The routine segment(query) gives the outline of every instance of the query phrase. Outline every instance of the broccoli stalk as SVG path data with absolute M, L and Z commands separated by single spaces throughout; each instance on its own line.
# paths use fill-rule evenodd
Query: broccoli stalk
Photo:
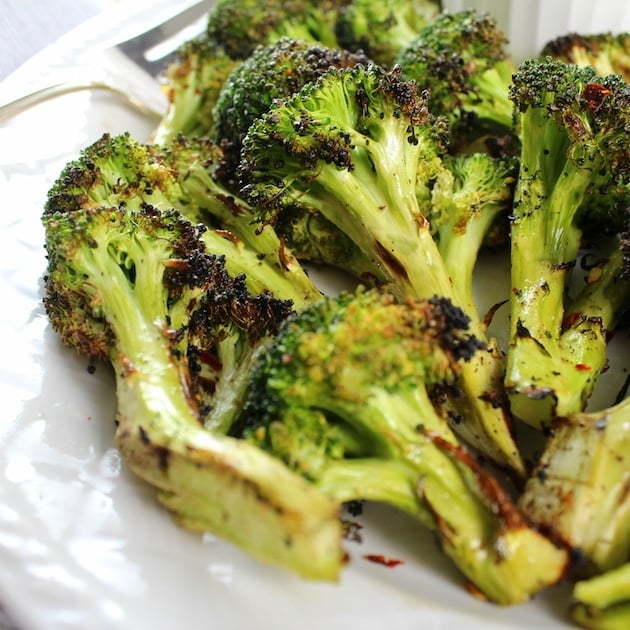
M 335 26 L 335 30 L 340 46 L 352 51 L 363 51 L 375 62 L 386 67 L 392 66 L 401 50 L 411 43 L 422 29 L 436 18 L 440 10 L 440 3 L 433 0 L 394 0 L 387 3 L 376 3 L 370 0 L 354 0 L 340 9 Z
M 152 141 L 158 144 L 164 144 L 182 134 L 189 136 L 199 136 L 210 135 L 214 133 L 216 121 L 214 109 L 221 89 L 229 74 L 238 62 L 232 59 L 221 49 L 204 38 L 187 41 L 177 49 L 176 60 L 167 67 L 162 77 L 162 85 L 168 99 L 167 111 L 162 117 L 152 135 Z
M 271 346 L 255 367 L 243 414 L 243 436 L 278 457 L 337 502 L 366 499 L 388 503 L 406 511 L 436 533 L 443 549 L 477 589 L 493 602 L 510 604 L 526 600 L 535 592 L 561 579 L 566 563 L 566 553 L 527 525 L 498 483 L 458 443 L 446 421 L 433 404 L 433 397 L 443 389 L 456 386 L 461 366 L 480 350 L 480 343 L 468 333 L 468 318 L 445 298 L 396 300 L 390 294 L 359 289 L 356 293 L 324 299 L 286 320 Z
M 570 611 L 571 619 L 581 627 L 593 630 L 625 630 L 630 624 L 630 562 L 622 566 L 600 575 L 579 581 L 573 587 L 573 601 Z
M 625 562 L 630 555 L 630 500 L 628 496 L 630 440 L 629 422 L 630 416 L 630 397 L 607 409 L 586 413 L 578 413 L 558 421 L 532 476 L 528 481 L 519 502 L 520 507 L 533 522 L 567 544 L 579 550 L 581 558 L 588 568 L 600 571 L 611 569 Z
M 438 294 L 462 306 L 462 298 L 455 289 L 432 235 L 428 218 L 420 211 L 417 197 L 419 172 L 427 173 L 424 186 L 437 171 L 444 133 L 439 123 L 428 112 L 425 101 L 412 83 L 401 81 L 395 71 L 388 72 L 374 65 L 342 69 L 332 69 L 253 123 L 244 141 L 240 172 L 243 193 L 253 206 L 262 210 L 262 221 L 273 221 L 285 206 L 297 205 L 319 212 L 348 236 L 374 265 L 378 266 L 385 281 L 398 296 L 428 297 Z M 497 388 L 503 376 L 502 358 L 497 351 L 476 354 L 463 368 L 462 387 L 465 395 L 456 401 L 462 417 L 458 430 L 488 457 L 522 474 L 524 467 L 514 442 L 505 409 L 498 403 Z M 484 339 L 484 331 L 477 328 L 473 332 Z
M 225 256 L 227 268 L 231 275 L 246 274 L 247 288 L 254 293 L 269 291 L 279 298 L 292 300 L 296 309 L 320 297 L 321 293 L 313 284 L 302 267 L 271 226 L 261 228 L 253 223 L 253 210 L 221 185 L 215 175 L 221 160 L 221 148 L 208 141 L 178 138 L 165 147 L 142 144 L 126 133 L 113 137 L 107 134 L 83 150 L 80 157 L 68 163 L 50 191 L 47 202 L 48 211 L 57 210 L 71 211 L 75 208 L 87 205 L 125 205 L 130 210 L 145 202 L 161 209 L 175 208 L 194 223 L 203 223 L 210 227 L 202 236 L 210 252 Z
M 585 317 L 578 318 L 583 325 L 577 335 L 569 326 L 569 337 L 563 333 L 570 313 L 564 309 L 571 269 L 575 266 L 582 235 L 577 218 L 596 186 L 600 194 L 605 185 L 610 195 L 617 195 L 616 187 L 626 191 L 630 175 L 628 155 L 627 130 L 630 126 L 630 89 L 617 75 L 598 80 L 593 70 L 554 61 L 528 60 L 515 75 L 511 96 L 517 106 L 522 147 L 511 228 L 511 318 L 506 379 L 506 386 L 514 415 L 537 427 L 548 425 L 555 416 L 565 416 L 582 410 L 605 363 L 602 353 L 602 340 L 609 322 L 603 321 L 604 327 Z
M 280 463 L 252 445 L 204 430 L 196 393 L 195 379 L 187 359 L 187 328 L 196 308 L 203 308 L 205 292 L 212 287 L 230 292 L 231 286 L 214 287 L 214 283 L 226 276 L 214 272 L 222 267 L 220 259 L 206 254 L 199 230 L 174 211 L 160 211 L 146 205 L 134 212 L 113 207 L 78 208 L 71 212 L 53 211 L 44 213 L 48 258 L 45 305 L 52 324 L 64 343 L 76 349 L 92 363 L 101 360 L 112 362 L 116 380 L 117 401 L 116 444 L 130 469 L 157 489 L 159 499 L 181 524 L 192 529 L 210 531 L 237 544 L 257 558 L 286 567 L 309 577 L 335 579 L 341 566 L 340 531 L 336 506 Z M 286 305 L 276 301 L 282 315 Z
M 499 221 L 508 217 L 512 207 L 514 184 L 518 167 L 517 159 L 509 157 L 494 158 L 484 153 L 476 153 L 469 155 L 445 156 L 443 162 L 445 167 L 440 173 L 431 192 L 431 225 L 437 239 L 439 249 L 455 288 L 461 298 L 467 313 L 476 324 L 480 324 L 480 318 L 473 293 L 473 278 L 475 266 L 487 236 Z

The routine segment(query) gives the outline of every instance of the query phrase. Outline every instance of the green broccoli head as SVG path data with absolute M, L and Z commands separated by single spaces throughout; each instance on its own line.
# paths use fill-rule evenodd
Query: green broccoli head
M 287 319 L 269 349 L 260 359 L 254 373 L 240 422 L 246 435 L 273 451 L 312 479 L 317 479 L 316 471 L 322 472 L 325 459 L 340 459 L 347 456 L 374 456 L 388 449 L 388 429 L 377 416 L 391 403 L 392 424 L 399 424 L 400 436 L 413 434 L 415 423 L 423 423 L 442 433 L 444 424 L 430 402 L 430 389 L 455 386 L 459 374 L 458 361 L 468 359 L 480 349 L 480 342 L 467 332 L 468 318 L 446 299 L 396 301 L 389 293 L 360 289 L 356 292 L 323 299 Z M 417 406 L 418 417 L 394 419 L 399 398 Z M 380 412 L 369 412 L 371 406 L 381 408 Z M 310 459 L 313 451 L 320 453 L 315 459 Z
M 336 34 L 340 45 L 349 50 L 356 51 L 361 50 L 377 63 L 387 67 L 392 66 L 401 50 L 409 44 L 425 26 L 436 18 L 440 10 L 440 3 L 433 0 L 395 0 L 386 4 L 372 2 L 371 0 L 353 0 L 340 10 L 336 25 Z
M 164 210 L 175 208 L 193 223 L 202 223 L 208 227 L 202 237 L 209 251 L 225 257 L 227 267 L 233 276 L 245 272 L 249 289 L 255 293 L 269 291 L 281 299 L 291 299 L 297 308 L 321 295 L 297 260 L 270 225 L 264 228 L 254 224 L 254 213 L 251 207 L 222 184 L 220 178 L 224 155 L 221 148 L 209 140 L 179 136 L 165 146 L 140 143 L 127 133 L 114 136 L 105 134 L 97 141 L 84 149 L 78 158 L 68 163 L 49 192 L 46 207 L 47 212 L 58 210 L 68 211 L 90 205 L 124 205 L 131 211 L 144 202 Z
M 238 62 L 230 57 L 218 46 L 204 38 L 200 38 L 187 41 L 178 48 L 175 61 L 166 68 L 161 78 L 163 88 L 168 98 L 167 110 L 154 131 L 152 138 L 154 143 L 163 144 L 173 139 L 179 134 L 190 136 L 214 135 L 217 118 L 214 110 L 221 89 L 229 74 Z
M 487 126 L 510 130 L 512 126 L 513 107 L 508 97 L 508 90 L 515 67 L 507 54 L 507 39 L 490 15 L 472 10 L 445 12 L 429 23 L 399 55 L 396 61 L 404 78 L 416 81 L 420 87 L 430 90 L 430 106 L 433 113 L 447 116 L 453 125 L 464 131 L 472 131 Z
M 183 327 L 187 325 L 191 306 L 207 286 L 211 267 L 200 233 L 204 230 L 194 226 L 175 211 L 160 212 L 152 206 L 144 205 L 134 213 L 119 207 L 95 207 L 77 208 L 71 212 L 55 211 L 44 214 L 48 263 L 45 281 L 46 294 L 44 302 L 51 324 L 65 344 L 76 349 L 91 361 L 106 360 L 120 352 L 120 337 L 127 337 L 126 324 L 131 329 L 143 318 L 162 328 L 166 340 L 173 330 L 172 339 L 176 340 Z M 111 311 L 110 301 L 118 306 Z
M 221 91 L 216 110 L 217 126 L 216 137 L 223 143 L 228 141 L 235 165 L 238 162 L 242 141 L 252 123 L 270 109 L 275 101 L 286 98 L 297 92 L 305 85 L 314 81 L 331 67 L 351 67 L 360 63 L 366 65 L 369 59 L 362 54 L 349 52 L 343 49 L 327 47 L 319 43 L 283 37 L 265 46 L 260 46 L 229 75 Z
M 612 74 L 620 74 L 626 81 L 630 80 L 630 34 L 605 32 L 586 35 L 572 32 L 558 37 L 548 42 L 543 48 L 540 54 L 540 58 L 550 57 L 554 59 L 581 66 L 593 67 L 599 76 L 606 76 Z
M 225 48 L 230 57 L 237 59 L 246 59 L 258 45 L 271 43 L 284 36 L 314 42 L 318 42 L 326 46 L 336 47 L 335 24 L 337 14 L 340 8 L 346 4 L 348 0 L 326 0 L 322 3 L 311 0 L 274 0 L 263 2 L 259 0 L 219 0 L 213 7 L 208 15 L 207 34 L 210 40 Z
M 258 360 L 246 399 L 242 421 L 244 438 L 271 452 L 336 501 L 368 499 L 386 502 L 408 512 L 435 532 L 443 549 L 473 584 L 492 601 L 510 603 L 521 601 L 563 575 L 567 554 L 527 525 L 497 482 L 459 444 L 433 401 L 444 388 L 457 388 L 461 365 L 481 350 L 481 343 L 468 332 L 468 317 L 445 298 L 395 300 L 390 294 L 359 289 L 356 293 L 326 298 L 286 320 L 268 352 Z

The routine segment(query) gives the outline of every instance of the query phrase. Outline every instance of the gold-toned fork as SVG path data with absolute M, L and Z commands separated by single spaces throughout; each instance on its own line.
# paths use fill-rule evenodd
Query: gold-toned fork
M 64 68 L 63 72 L 51 74 L 45 82 L 29 88 L 27 92 L 11 99 L 5 103 L 0 102 L 0 123 L 5 121 L 42 102 L 73 92 L 84 90 L 105 90 L 118 96 L 145 115 L 157 118 L 163 115 L 166 103 L 159 93 L 143 89 L 136 79 L 139 74 L 153 79 L 158 77 L 175 54 L 177 47 L 184 41 L 202 33 L 206 25 L 207 14 L 215 0 L 199 0 L 158 25 L 131 38 L 116 44 L 101 52 L 98 58 L 98 63 L 87 68 Z

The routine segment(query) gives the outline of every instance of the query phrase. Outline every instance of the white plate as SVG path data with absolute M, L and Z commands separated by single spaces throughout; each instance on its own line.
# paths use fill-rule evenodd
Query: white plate
M 113 380 L 107 369 L 100 367 L 94 375 L 87 374 L 85 362 L 60 345 L 47 320 L 41 304 L 41 279 L 46 265 L 40 216 L 46 192 L 64 164 L 104 132 L 117 133 L 128 130 L 139 139 L 147 138 L 152 126 L 116 99 L 103 93 L 75 93 L 32 109 L 0 127 L 0 186 L 3 209 L 0 215 L 0 292 L 2 296 L 2 352 L 0 360 L 0 391 L 3 410 L 0 426 L 0 602 L 23 630 L 61 630 L 211 628 L 226 630 L 338 629 L 391 630 L 433 629 L 564 628 L 568 589 L 555 589 L 522 606 L 504 609 L 475 600 L 463 589 L 461 577 L 435 547 L 432 537 L 404 516 L 368 505 L 363 518 L 362 542 L 345 542 L 350 561 L 339 584 L 310 583 L 283 571 L 258 564 L 226 542 L 180 530 L 156 503 L 152 491 L 129 474 L 112 445 L 114 410 Z M 117 30 L 114 22 L 100 21 L 80 30 L 27 65 L 6 83 L 14 88 L 48 71 L 52 59 L 59 66 Z M 394 569 L 364 559 L 371 552 L 404 561 Z M 154 19 L 159 8 L 173 3 L 152 4 L 150 19 Z M 149 14 L 137 11 L 133 19 L 148 18 Z

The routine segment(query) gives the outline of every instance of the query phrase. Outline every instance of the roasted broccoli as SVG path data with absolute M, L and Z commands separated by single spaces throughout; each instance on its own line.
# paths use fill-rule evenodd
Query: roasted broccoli
M 581 66 L 589 66 L 595 69 L 598 75 L 605 76 L 612 74 L 620 74 L 626 81 L 630 81 L 630 33 L 620 33 L 614 34 L 609 32 L 590 34 L 580 34 L 572 32 L 554 39 L 546 44 L 541 52 L 541 58 L 551 57 L 558 60 Z
M 379 269 L 397 296 L 427 297 L 437 294 L 462 305 L 463 299 L 455 290 L 432 235 L 428 217 L 420 211 L 417 197 L 420 187 L 430 188 L 430 179 L 438 172 L 446 132 L 440 121 L 429 114 L 424 96 L 418 93 L 414 83 L 402 81 L 395 70 L 388 72 L 376 65 L 332 69 L 253 123 L 244 141 L 240 170 L 242 192 L 254 207 L 262 209 L 262 221 L 273 221 L 286 205 L 297 205 L 319 212 L 346 234 Z M 465 395 L 456 402 L 462 411 L 458 431 L 491 458 L 522 473 L 524 468 L 511 434 L 511 428 L 497 388 L 503 375 L 502 356 L 490 349 L 465 365 L 462 385 Z M 474 333 L 484 336 L 483 330 L 475 329 Z
M 570 613 L 572 619 L 582 628 L 593 630 L 626 630 L 630 625 L 630 563 L 626 563 L 622 566 L 592 578 L 579 581 L 573 587 L 573 600 Z
M 301 474 L 326 495 L 339 502 L 362 499 L 386 502 L 407 512 L 435 531 L 444 551 L 483 595 L 495 603 L 508 604 L 520 602 L 563 576 L 567 554 L 528 526 L 497 482 L 477 464 L 473 457 L 459 444 L 432 399 L 446 388 L 456 387 L 461 366 L 480 350 L 480 344 L 468 331 L 468 318 L 444 298 L 395 300 L 392 295 L 377 290 L 359 291 L 320 301 L 286 320 L 268 351 L 255 367 L 241 420 L 243 437 L 267 450 Z
M 630 420 L 630 397 L 604 410 L 578 413 L 558 421 L 551 436 L 547 441 L 544 452 L 525 488 L 519 504 L 531 521 L 578 551 L 582 570 L 590 573 L 608 570 L 623 564 L 630 556 L 630 501 L 627 491 L 630 467 L 630 432 L 628 428 Z
M 128 208 L 90 205 L 69 211 L 53 210 L 44 213 L 48 266 L 45 281 L 45 307 L 53 327 L 64 343 L 78 350 L 92 365 L 101 360 L 112 362 L 116 380 L 117 404 L 115 442 L 129 468 L 157 489 L 160 500 L 180 524 L 196 530 L 211 531 L 243 547 L 254 556 L 314 578 L 335 579 L 342 563 L 337 507 L 275 459 L 250 444 L 204 429 L 198 394 L 198 379 L 193 368 L 204 350 L 191 347 L 206 322 L 213 330 L 216 306 L 231 318 L 241 315 L 242 290 L 230 282 L 221 258 L 206 253 L 199 229 L 175 211 L 160 210 L 145 204 L 132 211 Z M 260 342 L 274 330 L 287 311 L 287 304 L 264 295 L 248 303 L 247 339 Z M 189 338 L 192 320 L 195 335 Z
M 270 226 L 262 227 L 253 223 L 253 211 L 247 204 L 222 186 L 214 172 L 221 167 L 222 151 L 217 145 L 207 140 L 179 137 L 164 147 L 140 143 L 125 132 L 117 136 L 105 135 L 82 151 L 81 156 L 68 164 L 52 187 L 47 200 L 48 211 L 59 209 L 67 211 L 82 205 L 121 205 L 133 208 L 144 202 L 163 209 L 175 208 L 194 223 L 203 223 L 210 227 L 202 236 L 210 252 L 226 256 L 226 267 L 233 276 L 244 272 L 249 290 L 255 293 L 270 291 L 278 298 L 292 300 L 296 309 L 319 297 L 321 293 L 313 284 L 300 264 Z
M 473 276 L 478 257 L 491 231 L 500 223 L 507 223 L 512 206 L 514 185 L 518 168 L 517 159 L 509 157 L 495 158 L 486 153 L 475 153 L 470 155 L 444 156 L 443 161 L 444 167 L 440 172 L 432 189 L 430 222 L 437 239 L 439 249 L 454 285 L 470 318 L 481 326 L 481 319 L 473 292 Z
M 627 136 L 630 129 L 630 88 L 620 77 L 613 75 L 600 79 L 591 68 L 584 68 L 558 61 L 533 59 L 524 62 L 516 74 L 510 93 L 518 111 L 518 125 L 522 148 L 511 223 L 511 284 L 510 305 L 511 317 L 506 378 L 505 382 L 514 415 L 537 427 L 549 425 L 555 416 L 566 416 L 582 410 L 601 371 L 605 366 L 605 336 L 612 321 L 566 308 L 568 284 L 582 241 L 579 216 L 593 194 L 627 195 L 630 178 L 630 156 Z
M 216 121 L 214 109 L 221 89 L 228 75 L 238 63 L 219 47 L 204 37 L 187 41 L 177 49 L 175 59 L 165 70 L 161 79 L 168 101 L 167 111 L 159 122 L 152 136 L 152 141 L 158 144 L 164 144 L 182 134 L 195 137 L 214 134 Z
M 209 12 L 207 28 L 207 37 L 213 42 L 224 48 L 233 59 L 246 59 L 258 45 L 271 43 L 283 36 L 320 43 L 326 46 L 334 47 L 338 45 L 335 32 L 335 24 L 338 11 L 350 0 L 268 0 L 264 2 L 260 0 L 218 0 Z
M 392 66 L 401 50 L 411 43 L 423 28 L 435 19 L 440 11 L 440 2 L 433 0 L 394 0 L 383 4 L 367 0 L 353 0 L 340 9 L 335 28 L 339 45 L 349 50 L 356 51 L 361 50 L 377 63 L 387 67 Z
M 351 67 L 359 63 L 367 65 L 370 59 L 359 53 L 351 53 L 343 49 L 327 47 L 319 43 L 283 37 L 267 45 L 259 47 L 230 73 L 221 90 L 216 108 L 216 123 L 215 140 L 228 146 L 234 165 L 238 163 L 243 139 L 252 123 L 270 109 L 276 100 L 289 97 L 305 85 L 314 81 L 331 67 Z
M 430 91 L 429 109 L 435 114 L 447 116 L 458 133 L 481 135 L 483 129 L 497 129 L 503 132 L 512 132 L 514 108 L 508 96 L 512 75 L 516 68 L 507 53 L 507 39 L 492 16 L 472 10 L 445 12 L 425 27 L 419 34 L 398 56 L 396 60 L 403 78 L 416 81 L 419 87 Z

